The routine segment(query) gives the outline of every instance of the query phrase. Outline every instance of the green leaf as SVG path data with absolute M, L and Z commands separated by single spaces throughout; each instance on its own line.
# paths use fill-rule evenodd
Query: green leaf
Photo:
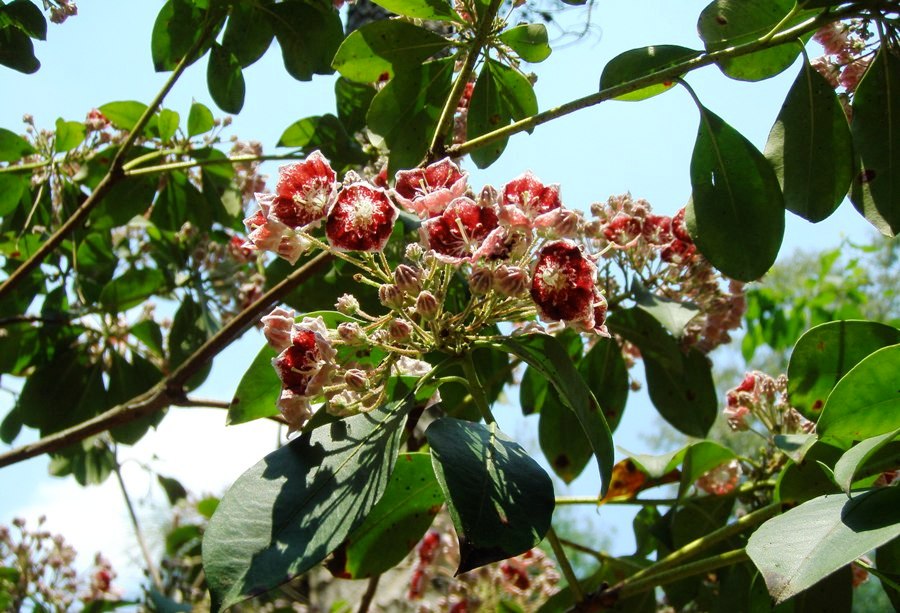
M 900 539 L 893 539 L 892 541 L 876 549 L 875 560 L 878 571 L 896 584 L 900 585 Z M 895 609 L 900 608 L 900 590 L 890 586 L 884 581 L 882 581 L 882 587 Z
M 709 52 L 754 41 L 766 35 L 788 15 L 795 5 L 795 0 L 714 0 L 701 13 L 698 20 L 697 29 Z M 741 56 L 721 60 L 718 65 L 722 72 L 734 79 L 753 81 L 763 80 L 778 74 L 791 65 L 800 52 L 800 46 L 793 41 L 768 49 Z M 797 15 L 794 20 L 802 20 L 804 15 Z
M 609 61 L 604 68 L 600 78 L 600 91 L 605 90 L 663 70 L 672 66 L 682 63 L 700 55 L 699 51 L 675 45 L 655 45 L 626 51 Z M 638 89 L 614 98 L 623 101 L 639 101 L 658 95 L 672 88 L 675 79 L 662 83 Z
M 143 302 L 151 296 L 165 292 L 167 284 L 165 276 L 159 269 L 131 269 L 114 279 L 103 288 L 100 295 L 100 302 L 104 310 L 111 313 L 122 312 Z
M 282 387 L 280 379 L 272 366 L 272 361 L 278 353 L 268 345 L 264 345 L 258 353 L 240 381 L 228 409 L 226 420 L 226 425 L 234 425 L 248 422 L 257 419 L 275 415 L 279 412 L 276 406 Z
M 609 486 L 614 460 L 614 453 L 611 434 L 598 402 L 575 367 L 566 351 L 556 338 L 543 334 L 532 334 L 506 338 L 495 345 L 517 356 L 544 375 L 555 387 L 563 403 L 574 412 L 597 460 L 601 478 L 601 495 L 606 493 Z
M 615 431 L 621 419 L 626 406 L 630 387 L 627 367 L 621 353 L 621 349 L 614 339 L 598 337 L 586 355 L 577 361 L 578 371 L 596 398 L 611 431 Z
M 300 435 L 285 446 L 271 453 L 241 476 L 225 494 L 211 519 L 203 540 L 203 564 L 212 597 L 213 610 L 218 610 L 277 587 L 316 565 L 339 546 L 355 528 L 361 524 L 385 491 L 395 464 L 403 422 L 411 405 L 408 398 Z
M 695 348 L 691 348 L 683 357 L 679 368 L 671 368 L 651 355 L 643 355 L 648 391 L 652 402 L 663 418 L 678 430 L 690 436 L 704 438 L 715 421 L 718 411 L 718 403 L 709 360 L 705 354 Z
M 24 157 L 35 153 L 34 148 L 24 138 L 13 132 L 4 128 L 0 128 L 0 161 L 5 162 L 16 162 Z
M 176 504 L 181 500 L 185 500 L 188 495 L 187 491 L 181 483 L 176 479 L 157 474 L 157 479 L 160 485 L 163 489 L 170 504 L 174 506 Z
M 679 338 L 683 335 L 687 324 L 699 314 L 699 308 L 691 303 L 678 301 L 644 291 L 637 294 L 635 301 L 637 307 L 653 316 L 672 336 Z
M 65 152 L 74 148 L 83 141 L 86 133 L 85 125 L 82 122 L 68 121 L 58 118 L 55 125 L 56 129 L 55 150 L 58 152 Z
M 160 109 L 158 116 L 157 123 L 160 139 L 166 141 L 172 138 L 175 134 L 179 126 L 180 121 L 180 117 L 177 112 L 167 109 Z
M 851 125 L 854 147 L 859 158 L 849 197 L 854 205 L 883 235 L 894 236 L 900 231 L 900 122 L 900 56 L 892 44 L 884 44 L 856 90 L 853 100 L 853 118 Z
M 388 174 L 393 175 L 397 169 L 416 167 L 424 157 L 436 127 L 443 105 L 450 91 L 454 62 L 452 58 L 426 62 L 421 67 L 407 69 L 397 74 L 373 99 L 367 115 L 368 124 L 372 132 L 384 138 L 390 150 Z
M 282 133 L 277 146 L 301 148 L 305 153 L 311 153 L 315 150 L 319 150 L 329 159 L 336 169 L 348 166 L 362 164 L 368 160 L 368 156 L 364 153 L 358 142 L 348 134 L 341 121 L 333 115 L 328 114 L 321 116 L 315 116 L 301 119 L 292 124 Z
M 129 361 L 117 353 L 112 356 L 108 373 L 107 388 L 108 401 L 112 405 L 122 404 L 145 392 L 162 379 L 163 374 L 157 366 L 137 353 L 132 353 Z M 109 429 L 114 441 L 124 444 L 134 445 L 148 432 L 151 427 L 155 428 L 161 422 L 165 415 L 164 409 Z
M 52 475 L 61 477 L 63 476 L 72 475 L 81 486 L 100 484 L 104 482 L 113 471 L 116 465 L 116 460 L 113 453 L 106 444 L 93 437 L 58 452 L 51 454 L 51 460 L 47 471 Z
M 32 74 L 40 68 L 40 62 L 34 55 L 34 50 L 32 41 L 26 33 L 12 26 L 0 27 L 0 64 L 26 74 Z
M 30 0 L 14 0 L 0 7 L 0 23 L 6 22 L 25 33 L 28 37 L 40 40 L 46 40 L 47 30 L 47 23 L 41 10 Z
M 185 296 L 180 307 L 175 314 L 168 339 L 169 363 L 170 368 L 175 368 L 196 351 L 215 332 L 214 326 L 205 310 L 205 305 L 196 303 L 190 296 Z M 189 381 L 189 388 L 197 387 L 207 376 L 212 363 L 208 363 L 202 370 Z
M 431 31 L 404 21 L 392 20 L 379 20 L 366 24 L 349 34 L 338 49 L 331 66 L 347 79 L 362 83 L 373 83 L 379 81 L 385 74 L 391 78 L 399 70 L 417 66 L 447 47 L 449 43 L 445 38 Z
M 5 173 L 0 176 L 0 217 L 5 217 L 17 209 L 20 203 L 23 195 L 27 192 L 30 185 L 30 175 L 18 175 L 11 173 Z
M 445 0 L 378 0 L 374 3 L 396 14 L 414 18 L 430 20 L 463 22 L 462 18 L 452 9 L 450 3 Z
M 271 0 L 266 0 L 262 2 L 244 3 L 232 3 L 231 9 L 223 36 L 222 45 L 239 63 L 242 68 L 250 66 L 263 56 L 270 46 L 274 37 L 273 29 L 266 16 L 272 5 Z
M 22 416 L 14 406 L 6 415 L 0 423 L 0 440 L 10 446 L 18 436 L 23 426 Z
M 130 131 L 135 125 L 147 108 L 146 104 L 136 101 L 121 101 L 117 102 L 111 102 L 98 107 L 103 114 L 112 124 L 116 128 Z
M 551 53 L 546 25 L 537 23 L 532 24 L 523 24 L 503 31 L 498 38 L 503 43 L 509 46 L 522 59 L 531 63 L 539 63 L 546 59 Z
M 779 603 L 802 591 L 843 566 L 900 535 L 900 488 L 890 487 L 869 491 L 849 499 L 843 494 L 827 495 L 809 501 L 765 523 L 751 535 L 746 549 L 753 562 L 762 573 L 771 595 Z
M 215 123 L 213 115 L 209 108 L 202 104 L 193 101 L 189 113 L 187 126 L 189 138 L 191 137 L 208 132 L 215 126 Z
M 898 390 L 896 374 L 900 371 L 900 343 L 875 351 L 852 368 L 837 384 L 829 396 L 817 424 L 817 432 L 822 440 L 843 443 L 864 439 L 888 432 L 900 427 L 900 390 Z
M 167 175 L 165 185 L 161 190 L 155 202 L 150 215 L 150 221 L 160 229 L 176 232 L 188 221 L 198 227 L 209 227 L 212 223 L 212 208 L 207 200 L 188 178 L 184 172 L 174 171 Z
M 285 67 L 289 74 L 297 80 L 308 81 L 316 74 L 332 74 L 331 63 L 343 39 L 343 27 L 338 13 L 334 9 L 314 6 L 300 0 L 286 0 L 270 7 L 268 12 L 270 23 L 281 48 Z
M 556 475 L 567 485 L 581 474 L 593 455 L 590 442 L 584 435 L 580 422 L 574 412 L 564 405 L 555 389 L 549 386 L 541 407 L 538 426 L 538 438 L 541 450 Z
M 549 477 L 521 446 L 509 439 L 493 424 L 487 426 L 446 417 L 432 423 L 425 432 L 430 446 L 435 474 L 448 502 L 448 506 L 460 543 L 460 561 L 457 574 L 529 551 L 541 541 L 549 528 L 555 502 L 552 483 Z
M 366 126 L 366 114 L 376 93 L 375 88 L 368 84 L 359 84 L 340 76 L 335 83 L 335 96 L 338 116 L 347 131 L 351 133 L 363 130 Z
M 666 332 L 658 319 L 644 309 L 633 307 L 625 309 L 618 309 L 608 317 L 607 325 L 610 330 L 637 346 L 641 351 L 642 357 L 651 356 L 658 362 L 679 374 L 683 365 L 681 351 L 675 338 Z
M 163 339 L 160 325 L 151 319 L 145 319 L 136 323 L 131 327 L 130 332 L 133 336 L 139 340 L 158 357 L 163 357 Z
M 159 185 L 159 178 L 135 176 L 125 178 L 114 185 L 90 215 L 92 227 L 98 230 L 108 230 L 113 227 L 124 225 L 137 216 L 143 214 L 151 207 Z
M 191 0 L 168 0 L 160 10 L 154 24 L 151 37 L 151 53 L 155 70 L 161 72 L 173 70 L 203 33 L 203 25 L 206 18 L 207 10 Z M 192 58 L 191 64 L 203 55 L 198 53 L 196 58 Z
M 817 420 L 831 391 L 847 372 L 866 357 L 878 349 L 900 343 L 900 330 L 882 323 L 870 321 L 840 320 L 826 323 L 812 328 L 800 336 L 793 349 L 788 366 L 788 390 L 791 406 L 813 421 Z
M 774 263 L 780 247 L 784 231 L 784 204 L 777 178 L 767 160 L 748 140 L 708 109 L 700 105 L 701 120 L 691 162 L 692 199 L 686 207 L 686 221 L 688 229 L 700 252 L 722 273 L 737 280 L 752 281 L 762 276 Z
M 793 461 L 798 463 L 802 461 L 807 451 L 816 443 L 817 439 L 816 434 L 778 434 L 773 437 L 773 441 L 776 447 L 786 453 Z
M 850 186 L 853 163 L 853 151 L 852 138 L 846 116 L 833 88 L 812 66 L 805 61 L 787 96 L 766 143 L 765 155 L 772 165 L 783 191 L 786 208 L 809 221 L 818 222 L 830 216 L 843 200 Z
M 862 441 L 843 454 L 834 467 L 834 477 L 837 484 L 845 493 L 849 494 L 855 476 L 870 458 L 900 435 L 900 427 L 894 431 L 866 439 Z
M 841 456 L 841 450 L 831 445 L 818 441 L 809 447 L 799 460 L 790 463 L 782 470 L 777 479 L 775 491 L 775 499 L 785 504 L 798 504 L 822 495 L 836 493 L 840 490 L 835 485 L 827 467 L 834 466 Z
M 240 63 L 236 57 L 226 49 L 215 42 L 211 49 L 207 73 L 207 81 L 209 92 L 217 106 L 226 112 L 235 114 L 239 113 L 244 104 L 245 90 L 245 84 Z
M 683 496 L 696 481 L 707 472 L 732 460 L 737 457 L 734 451 L 713 441 L 701 441 L 687 446 L 683 461 L 682 476 L 679 488 L 679 497 Z
M 326 564 L 329 570 L 337 577 L 352 579 L 368 578 L 389 570 L 401 562 L 426 532 L 444 503 L 444 496 L 435 476 L 430 453 L 406 453 L 399 456 L 384 494 L 359 527 L 354 530 Z

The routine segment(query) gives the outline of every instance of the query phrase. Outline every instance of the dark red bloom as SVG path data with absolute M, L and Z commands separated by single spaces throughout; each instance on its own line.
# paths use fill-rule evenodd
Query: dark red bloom
M 546 319 L 561 321 L 591 321 L 593 317 L 596 267 L 583 254 L 580 248 L 573 241 L 561 240 L 546 244 L 540 252 L 532 277 L 531 295 L 541 315 Z
M 423 222 L 420 230 L 427 245 L 439 256 L 444 256 L 445 261 L 456 262 L 471 257 L 491 231 L 498 227 L 498 216 L 493 207 L 481 207 L 471 199 L 463 197 L 453 200 L 440 216 L 431 218 Z
M 370 252 L 381 251 L 391 235 L 398 212 L 383 189 L 373 187 L 364 183 L 354 183 L 341 190 L 326 219 L 326 234 L 329 241 L 334 247 L 350 251 L 361 251 Z
M 279 168 L 280 177 L 276 187 L 276 195 L 271 205 L 270 215 L 280 222 L 291 228 L 298 228 L 319 220 L 325 217 L 332 202 L 335 191 L 335 174 L 328 161 L 319 151 L 315 151 L 301 162 Z
M 315 331 L 307 329 L 294 331 L 291 340 L 291 346 L 288 347 L 272 362 L 285 388 L 297 394 L 305 395 L 311 379 L 320 370 L 320 354 Z
M 503 189 L 502 204 L 518 207 L 531 219 L 548 212 L 561 206 L 559 188 L 557 184 L 546 186 L 529 171 L 525 173 L 507 183 Z
M 465 193 L 467 177 L 448 157 L 422 168 L 399 171 L 396 175 L 394 194 L 399 204 L 405 209 L 423 219 L 439 215 L 452 200 L 461 196 Z
M 673 238 L 672 231 L 672 222 L 671 217 L 652 214 L 647 214 L 643 222 L 642 231 L 643 238 L 649 243 L 655 245 L 664 245 L 671 242 Z
M 631 246 L 636 239 L 642 234 L 642 224 L 639 218 L 623 213 L 618 213 L 603 227 L 603 233 L 607 240 L 620 247 Z
M 664 261 L 673 264 L 679 265 L 687 263 L 692 259 L 696 251 L 696 247 L 692 244 L 675 238 L 672 243 L 663 249 L 660 253 L 660 258 Z
M 680 240 L 689 244 L 693 244 L 693 240 L 688 233 L 685 222 L 685 209 L 681 207 L 672 218 L 672 233 L 676 239 Z

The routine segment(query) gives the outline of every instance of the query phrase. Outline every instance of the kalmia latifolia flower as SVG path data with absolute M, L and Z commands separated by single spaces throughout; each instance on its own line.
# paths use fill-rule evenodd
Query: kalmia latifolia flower
M 377 252 L 382 250 L 390 237 L 398 212 L 383 189 L 374 187 L 362 182 L 343 187 L 326 219 L 326 236 L 332 246 L 348 251 Z
M 626 248 L 634 246 L 638 238 L 642 236 L 643 232 L 643 226 L 639 218 L 622 213 L 619 213 L 606 224 L 603 233 L 606 239 L 620 248 Z
M 596 266 L 585 257 L 580 247 L 572 241 L 560 240 L 546 244 L 541 250 L 532 276 L 531 295 L 541 316 L 547 320 L 582 323 L 593 328 Z
M 270 346 L 281 352 L 291 345 L 291 338 L 296 315 L 292 309 L 287 310 L 276 306 L 268 315 L 261 318 L 261 322 L 264 326 L 263 331 L 265 337 Z
M 713 495 L 724 495 L 733 491 L 737 485 L 742 472 L 740 464 L 737 460 L 731 460 L 703 474 L 696 482 L 697 487 L 707 493 Z
M 281 167 L 279 171 L 280 175 L 270 213 L 273 218 L 291 228 L 299 228 L 325 218 L 334 196 L 336 188 L 335 174 L 328 161 L 319 151 L 315 151 L 302 162 Z
M 452 201 L 440 216 L 430 218 L 422 223 L 420 230 L 424 243 L 433 250 L 440 260 L 449 263 L 458 263 L 470 259 L 491 231 L 498 227 L 498 216 L 493 207 L 482 207 L 470 198 L 462 197 Z
M 466 191 L 467 177 L 448 157 L 420 169 L 402 170 L 397 173 L 393 195 L 402 208 L 424 219 L 440 214 L 451 201 L 462 196 Z
M 529 219 L 533 220 L 538 216 L 559 208 L 561 204 L 558 184 L 546 186 L 529 171 L 525 173 L 507 183 L 504 187 L 502 195 L 502 205 L 511 206 L 523 212 Z

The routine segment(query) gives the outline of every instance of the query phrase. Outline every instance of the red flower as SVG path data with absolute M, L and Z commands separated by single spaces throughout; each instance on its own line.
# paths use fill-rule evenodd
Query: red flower
M 383 189 L 373 187 L 365 183 L 354 183 L 341 190 L 334 205 L 328 215 L 326 223 L 326 234 L 329 241 L 333 246 L 343 250 L 372 252 L 381 251 L 391 235 L 398 212 L 387 196 Z
M 532 277 L 531 295 L 538 308 L 539 312 L 545 319 L 570 322 L 592 322 L 594 303 L 596 266 L 585 258 L 580 248 L 573 242 L 566 240 L 560 240 L 546 244 L 540 252 Z
M 660 254 L 660 258 L 664 261 L 671 264 L 680 265 L 688 263 L 693 257 L 696 251 L 696 247 L 692 244 L 675 238 L 672 243 L 663 249 Z
M 324 218 L 333 199 L 336 187 L 335 174 L 328 161 L 319 151 L 315 151 L 302 162 L 279 168 L 280 177 L 276 187 L 276 194 L 271 206 L 270 214 L 275 219 L 291 228 L 301 227 Z
M 642 233 L 645 240 L 649 243 L 655 245 L 664 245 L 671 242 L 673 238 L 672 231 L 672 221 L 671 217 L 652 214 L 647 214 L 643 222 Z
M 637 238 L 642 235 L 642 224 L 639 218 L 623 213 L 618 213 L 604 226 L 603 233 L 607 240 L 619 247 L 628 247 L 633 246 Z
M 674 237 L 689 244 L 693 244 L 693 240 L 688 233 L 685 223 L 685 209 L 682 208 L 673 216 L 671 226 Z
M 451 263 L 458 263 L 471 257 L 491 231 L 498 227 L 498 217 L 493 207 L 482 207 L 469 198 L 462 197 L 452 201 L 441 215 L 428 219 L 422 223 L 420 230 L 424 240 L 441 260 Z
M 503 190 L 502 201 L 504 205 L 516 207 L 522 211 L 531 219 L 561 207 L 558 184 L 544 186 L 529 170 L 524 173 L 507 183 Z
M 400 205 L 408 211 L 417 215 L 423 220 L 440 214 L 448 203 L 464 194 L 466 188 L 467 176 L 447 157 L 424 168 L 400 171 L 396 175 L 395 187 L 393 194 Z
M 291 336 L 291 344 L 273 359 L 272 363 L 285 389 L 302 396 L 313 396 L 319 392 L 330 376 L 334 366 L 335 351 L 326 337 L 327 329 L 322 319 L 305 317 L 301 323 L 294 326 Z

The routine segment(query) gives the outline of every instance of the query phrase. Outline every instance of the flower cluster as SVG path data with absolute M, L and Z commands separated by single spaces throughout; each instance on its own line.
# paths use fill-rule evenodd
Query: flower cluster
M 743 470 L 738 460 L 734 459 L 724 463 L 708 471 L 699 477 L 696 482 L 696 486 L 701 490 L 711 495 L 725 495 L 733 491 L 738 483 Z
M 771 434 L 810 433 L 814 428 L 814 423 L 808 420 L 789 405 L 787 394 L 787 379 L 784 375 L 774 378 L 762 372 L 756 371 L 746 374 L 741 383 L 726 393 L 726 406 L 723 412 L 729 426 L 734 431 L 745 431 L 750 429 L 750 418 L 755 417 Z
M 811 65 L 836 89 L 843 88 L 840 96 L 848 115 L 850 110 L 849 101 L 875 55 L 875 51 L 869 47 L 872 38 L 869 21 L 856 19 L 845 22 L 831 22 L 816 33 L 814 40 L 823 46 L 825 54 L 812 61 Z

